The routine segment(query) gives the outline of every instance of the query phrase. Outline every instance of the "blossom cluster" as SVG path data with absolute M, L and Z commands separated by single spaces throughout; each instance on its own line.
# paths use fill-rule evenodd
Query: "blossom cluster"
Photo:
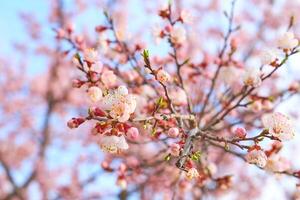
M 273 94 L 272 85 L 265 80 L 269 79 L 276 80 L 274 75 L 286 62 L 290 57 L 298 52 L 299 41 L 292 32 L 286 32 L 277 39 L 277 45 L 275 49 L 267 49 L 254 57 L 260 59 L 260 64 L 251 66 L 237 56 L 237 52 L 241 45 L 236 37 L 231 39 L 233 32 L 238 32 L 240 27 L 233 27 L 233 13 L 226 15 L 230 25 L 224 39 L 224 46 L 216 56 L 208 56 L 207 52 L 199 64 L 197 59 L 190 59 L 187 53 L 188 36 L 189 32 L 186 26 L 192 23 L 192 18 L 188 12 L 184 10 L 177 13 L 173 12 L 172 3 L 159 10 L 159 15 L 163 21 L 163 26 L 154 26 L 152 33 L 156 42 L 166 41 L 170 49 L 166 58 L 160 58 L 150 55 L 149 50 L 142 50 L 141 45 L 132 45 L 127 42 L 122 32 L 114 26 L 114 20 L 106 14 L 108 25 L 97 26 L 96 31 L 100 36 L 109 31 L 113 32 L 114 39 L 107 39 L 106 44 L 114 52 L 109 58 L 118 62 L 117 66 L 112 66 L 112 62 L 108 64 L 101 63 L 100 58 L 105 59 L 106 55 L 100 55 L 96 49 L 83 49 L 76 53 L 74 59 L 74 64 L 85 76 L 85 80 L 77 79 L 72 83 L 75 88 L 85 88 L 91 104 L 87 117 L 72 118 L 68 123 L 69 128 L 76 128 L 85 122 L 92 120 L 96 122 L 91 131 L 100 148 L 108 154 L 108 158 L 122 157 L 125 161 L 135 155 L 144 161 L 148 157 L 150 165 L 154 165 L 151 161 L 156 160 L 155 164 L 165 163 L 169 168 L 165 169 L 165 174 L 174 173 L 174 167 L 185 172 L 185 179 L 176 176 L 176 180 L 186 181 L 203 186 L 210 181 L 214 182 L 217 189 L 225 190 L 231 187 L 232 179 L 230 175 L 221 176 L 217 174 L 217 159 L 210 154 L 210 148 L 221 154 L 219 150 L 240 157 L 250 164 L 254 164 L 262 169 L 276 173 L 284 173 L 291 176 L 295 176 L 289 161 L 280 155 L 281 145 L 284 141 L 293 139 L 296 133 L 292 120 L 287 116 L 276 111 L 276 100 L 282 98 L 286 93 L 295 94 L 300 90 L 298 84 L 292 84 L 287 90 Z M 118 183 L 122 188 L 126 188 L 128 176 L 127 169 L 139 174 L 142 164 L 135 160 L 134 164 L 124 165 L 118 177 Z M 263 148 L 263 141 L 271 140 L 273 144 L 271 149 Z M 124 67 L 124 71 L 120 70 L 122 64 L 129 64 L 130 68 Z M 104 170 L 111 170 L 110 166 L 105 162 Z M 235 148 L 240 149 L 245 154 L 241 154 Z M 257 130 L 259 134 L 252 136 Z M 134 153 L 138 147 L 138 152 Z

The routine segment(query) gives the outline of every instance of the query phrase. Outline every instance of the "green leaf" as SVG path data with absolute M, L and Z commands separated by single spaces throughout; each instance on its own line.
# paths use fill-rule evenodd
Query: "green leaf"
M 171 158 L 171 154 L 169 154 L 165 156 L 164 159 L 165 161 L 169 161 Z
M 154 127 L 151 131 L 151 136 L 153 136 L 154 137 L 156 133 L 156 129 Z
M 145 60 L 145 58 L 148 59 L 149 57 L 149 50 L 145 49 L 146 50 L 143 50 L 142 56 L 143 56 Z
M 195 161 L 199 161 L 201 157 L 201 152 L 199 151 L 197 151 L 191 155 L 191 159 Z

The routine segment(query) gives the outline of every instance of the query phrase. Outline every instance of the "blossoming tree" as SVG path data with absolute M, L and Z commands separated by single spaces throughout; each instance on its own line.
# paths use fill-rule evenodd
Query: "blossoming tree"
M 63 141 L 76 137 L 76 141 L 81 141 L 83 152 L 87 145 L 98 146 L 97 152 L 87 156 L 102 172 L 113 174 L 120 191 L 116 196 L 123 200 L 137 194 L 139 199 L 196 199 L 207 198 L 254 199 L 269 188 L 261 186 L 265 178 L 258 178 L 257 174 L 263 172 L 263 176 L 276 176 L 292 179 L 292 185 L 283 198 L 300 199 L 300 191 L 298 183 L 300 176 L 300 169 L 293 165 L 293 157 L 283 157 L 282 148 L 293 148 L 289 144 L 297 136 L 296 122 L 299 112 L 290 113 L 277 109 L 291 98 L 296 99 L 300 91 L 299 76 L 288 73 L 289 80 L 283 81 L 286 69 L 290 67 L 290 62 L 299 52 L 298 26 L 296 8 L 300 8 L 300 3 L 250 0 L 244 2 L 234 1 L 226 2 L 213 0 L 202 3 L 195 1 L 187 2 L 178 0 L 166 2 L 157 8 L 158 2 L 141 3 L 144 7 L 150 10 L 149 16 L 156 15 L 160 21 L 156 24 L 151 24 L 151 28 L 140 27 L 139 32 L 132 36 L 126 31 L 125 10 L 116 3 L 116 10 L 108 9 L 104 11 L 104 22 L 93 28 L 98 37 L 96 43 L 92 38 L 80 36 L 71 24 L 66 26 L 60 13 L 60 24 L 54 30 L 58 46 L 54 50 L 55 61 L 49 75 L 51 84 L 46 94 L 47 112 L 41 143 L 34 148 L 39 148 L 37 166 L 23 185 L 19 186 L 11 175 L 9 160 L 5 156 L 0 160 L 6 174 L 4 181 L 11 184 L 12 188 L 7 194 L 3 190 L 3 198 L 23 198 L 29 185 L 37 180 L 45 199 L 52 197 L 50 193 L 55 188 L 55 199 L 75 199 L 108 198 L 100 188 L 96 194 L 89 196 L 85 186 L 97 179 L 95 174 L 81 182 L 77 173 L 82 162 L 89 162 L 80 156 L 72 174 L 72 184 L 65 186 L 59 186 L 59 181 L 55 181 L 51 184 L 43 178 L 43 173 L 51 173 L 43 161 L 51 132 L 48 126 L 50 113 L 66 109 L 53 110 L 57 107 L 67 105 L 83 109 L 78 115 L 74 115 L 66 124 L 71 130 Z M 80 94 L 76 103 L 67 98 L 72 93 Z M 146 35 L 151 30 L 153 40 L 149 43 Z M 276 9 L 282 10 L 284 18 L 277 13 Z M 10 150 L 9 145 L 0 154 Z M 219 26 L 217 18 L 223 18 Z M 160 51 L 154 50 L 154 42 Z M 31 156 L 29 152 L 21 158 Z M 58 85 L 66 85 L 65 90 Z M 60 69 L 63 64 L 69 67 Z M 59 5 L 57 11 L 63 12 Z M 248 7 L 256 9 L 253 13 Z M 7 141 L 14 140 L 12 135 Z M 72 84 L 73 90 L 67 87 Z

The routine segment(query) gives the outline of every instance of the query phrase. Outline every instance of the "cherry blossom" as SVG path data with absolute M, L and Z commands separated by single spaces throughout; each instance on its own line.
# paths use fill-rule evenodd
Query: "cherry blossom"
M 290 170 L 291 168 L 290 162 L 283 157 L 282 157 L 277 154 L 270 156 L 267 161 L 267 163 L 265 167 L 268 170 L 275 172 L 282 172 Z
M 243 80 L 245 85 L 254 87 L 258 87 L 260 86 L 262 81 L 261 80 L 261 74 L 259 70 L 260 69 L 252 68 L 248 68 L 245 72 Z
M 118 120 L 119 122 L 123 122 L 127 121 L 130 117 L 130 113 L 131 114 L 135 111 L 136 105 L 136 100 L 134 96 L 128 93 L 127 89 L 122 86 L 120 86 L 117 90 L 112 93 L 107 95 L 103 98 L 101 102 L 102 102 L 103 109 L 108 110 L 111 117 Z
M 132 139 L 136 140 L 138 138 L 139 134 L 139 130 L 135 127 L 132 127 L 128 129 L 127 132 L 127 136 Z
M 89 88 L 88 91 L 88 95 L 92 102 L 97 102 L 101 100 L 102 98 L 102 92 L 101 88 L 94 86 L 93 86 Z
M 267 162 L 267 157 L 263 150 L 257 150 L 255 149 L 249 152 L 248 153 L 245 158 L 246 158 L 246 161 L 251 164 L 254 164 L 262 168 L 264 168 L 266 166 Z
M 154 1 L 144 1 L 138 4 L 139 9 L 134 9 L 136 1 L 121 0 L 117 1 L 102 1 L 64 0 L 53 0 L 43 7 L 43 15 L 39 15 L 33 8 L 27 14 L 27 5 L 22 7 L 19 20 L 24 21 L 24 30 L 17 32 L 21 37 L 8 49 L 6 43 L 14 34 L 6 35 L 0 59 L 0 106 L 1 110 L 0 125 L 1 132 L 0 143 L 0 186 L 0 199 L 109 199 L 113 198 L 128 199 L 218 199 L 237 197 L 242 199 L 295 198 L 300 187 L 295 184 L 300 178 L 300 172 L 296 157 L 298 151 L 297 138 L 291 142 L 282 142 L 294 138 L 296 128 L 290 118 L 275 111 L 280 110 L 298 121 L 299 115 L 296 109 L 300 90 L 296 63 L 300 48 L 298 44 L 299 25 L 297 21 L 300 4 L 295 1 L 223 1 L 219 0 L 201 1 L 164 1 L 161 7 Z M 290 188 L 287 192 L 281 186 L 281 180 L 268 179 L 277 191 L 273 194 L 268 185 L 262 188 L 267 176 L 280 176 L 286 177 L 285 182 Z M 16 23 L 13 18 L 11 27 L 0 24 L 7 34 Z M 95 9 L 98 17 L 91 17 Z M 100 180 L 102 187 L 96 187 Z M 279 36 L 282 30 L 287 32 Z M 149 39 L 152 34 L 154 41 Z
M 87 49 L 84 51 L 84 55 L 83 56 L 85 61 L 86 61 L 92 64 L 96 63 L 97 60 L 98 62 L 99 57 L 98 53 L 95 49 L 89 48 L 91 49 Z
M 105 70 L 101 75 L 101 80 L 105 86 L 109 88 L 115 85 L 117 80 L 117 78 L 113 71 L 109 70 Z
M 171 78 L 169 74 L 165 70 L 161 69 L 157 72 L 157 80 L 160 81 L 160 82 L 165 84 L 165 83 L 169 82 Z
M 191 180 L 195 178 L 199 177 L 199 174 L 196 168 L 190 168 L 186 174 L 187 179 Z
M 298 40 L 295 38 L 294 33 L 290 32 L 287 32 L 285 33 L 281 36 L 279 38 L 277 44 L 278 42 L 278 47 L 284 49 L 292 49 L 296 47 L 297 45 L 298 47 Z
M 175 26 L 171 31 L 170 36 L 171 34 L 171 41 L 175 44 L 183 44 L 181 43 L 185 42 L 186 38 L 186 29 L 185 31 L 184 27 L 180 26 Z
M 288 117 L 278 112 L 273 112 L 275 113 L 266 114 L 262 117 L 262 121 L 263 125 L 270 133 L 272 135 L 275 137 L 277 137 L 282 140 L 290 140 L 295 136 L 295 132 L 292 120 Z
M 170 151 L 171 155 L 176 157 L 180 155 L 180 145 L 175 143 L 174 143 L 170 145 Z
M 113 136 L 107 136 L 105 135 L 101 137 L 99 142 L 98 143 L 101 149 L 106 152 L 109 153 L 117 153 L 121 151 L 127 150 L 129 147 L 124 136 L 117 136 L 111 135 Z
M 179 133 L 179 132 L 178 128 L 174 127 L 172 129 L 171 127 L 168 131 L 168 136 L 174 138 L 178 137 Z
M 276 61 L 276 60 L 278 56 L 276 50 L 272 49 L 267 49 L 260 52 L 260 59 L 262 64 L 265 65 L 271 64 L 272 62 Z

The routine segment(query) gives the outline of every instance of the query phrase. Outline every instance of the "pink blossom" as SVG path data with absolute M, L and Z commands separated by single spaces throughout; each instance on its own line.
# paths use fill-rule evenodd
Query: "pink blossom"
M 113 154 L 123 150 L 127 150 L 129 146 L 128 145 L 124 136 L 123 135 L 119 137 L 117 136 L 107 136 L 105 135 L 101 137 L 99 143 L 98 143 L 101 149 L 106 152 L 108 153 L 112 153 Z
M 279 37 L 278 42 L 277 40 L 278 46 L 279 48 L 286 49 L 292 49 L 296 47 L 297 45 L 298 47 L 298 40 L 294 37 L 294 33 L 290 32 L 287 32 L 285 33 Z
M 196 168 L 190 168 L 186 174 L 187 179 L 191 180 L 195 178 L 199 177 L 199 174 Z
M 284 157 L 277 155 L 279 154 L 275 154 L 269 157 L 265 168 L 270 171 L 277 172 L 281 172 L 288 171 L 291 167 L 290 162 L 286 159 Z
M 132 139 L 135 140 L 138 138 L 139 134 L 139 130 L 135 127 L 132 127 L 128 129 L 127 132 L 127 136 Z
M 246 161 L 251 164 L 254 164 L 262 168 L 264 168 L 266 165 L 267 161 L 267 157 L 263 150 L 255 150 L 257 149 L 253 150 L 249 152 L 248 153 L 245 158 L 246 158 Z
M 291 119 L 288 117 L 278 112 L 274 112 L 276 113 L 267 114 L 263 115 L 262 119 L 262 123 L 265 128 L 269 130 L 269 132 L 272 136 L 277 137 L 282 140 L 291 140 L 295 135 L 295 130 Z
M 260 77 L 260 73 L 261 74 L 259 69 L 255 68 L 248 68 L 245 72 L 244 74 L 243 81 L 245 85 L 253 87 L 257 87 L 261 85 L 262 81 Z
M 171 155 L 176 157 L 180 155 L 180 145 L 176 143 L 174 143 L 170 145 L 170 151 Z
M 271 64 L 273 62 L 277 59 L 277 55 L 278 56 L 276 51 L 272 49 L 267 49 L 261 52 L 260 53 L 260 59 L 262 64 L 265 65 Z
M 101 80 L 106 87 L 111 87 L 115 85 L 117 80 L 117 78 L 113 71 L 109 70 L 105 70 L 102 74 L 101 76 Z
M 237 127 L 234 131 L 234 135 L 239 138 L 245 138 L 247 133 L 245 129 L 246 128 L 241 127 Z
M 181 44 L 185 42 L 186 38 L 186 30 L 181 26 L 175 26 L 171 31 L 170 36 L 171 34 L 171 39 L 172 43 L 177 44 Z
M 118 120 L 120 122 L 124 122 L 128 120 L 131 114 L 135 111 L 136 105 L 136 100 L 134 96 L 130 94 L 127 93 L 127 89 L 122 86 L 120 86 L 114 93 L 106 95 L 103 99 L 102 102 L 103 109 L 108 110 L 111 117 Z
M 101 100 L 102 98 L 102 91 L 99 87 L 93 86 L 89 88 L 88 91 L 88 95 L 92 102 L 97 102 Z
M 178 137 L 179 133 L 179 129 L 175 127 L 171 128 L 168 130 L 168 136 L 174 138 Z
M 165 70 L 161 69 L 157 72 L 157 80 L 164 84 L 170 81 L 171 77 L 170 78 L 169 72 L 168 74 Z
M 98 52 L 94 49 L 90 48 L 86 49 L 85 49 L 83 54 L 84 60 L 90 63 L 94 63 L 98 61 L 99 57 L 99 56 Z
M 183 105 L 187 105 L 187 96 L 185 91 L 179 87 L 175 87 L 175 88 L 170 89 L 169 93 L 171 100 L 174 105 L 179 105 L 177 106 Z

